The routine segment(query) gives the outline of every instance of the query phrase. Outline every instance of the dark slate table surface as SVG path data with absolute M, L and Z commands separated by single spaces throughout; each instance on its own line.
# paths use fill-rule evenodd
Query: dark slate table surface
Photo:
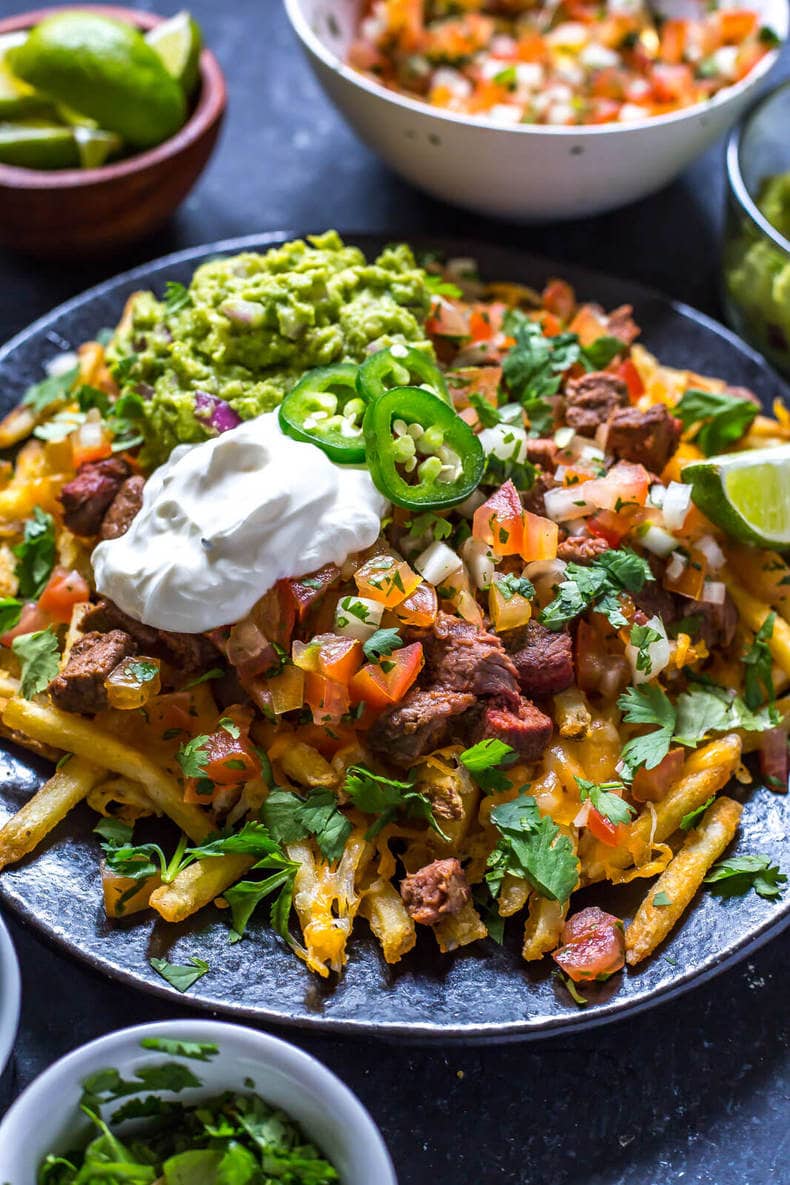
M 330 1066 L 358 1093 L 385 1132 L 402 1185 L 671 1185 L 765 1185 L 790 1181 L 788 1028 L 784 1003 L 788 966 L 786 938 L 757 951 L 748 962 L 678 1000 L 633 1019 L 564 1039 L 489 1047 L 415 1047 L 287 1034 Z M 189 0 L 229 78 L 230 107 L 222 141 L 210 167 L 174 221 L 154 237 L 119 256 L 67 268 L 0 254 L 0 341 L 60 301 L 128 266 L 189 245 L 273 228 L 383 230 L 394 233 L 465 234 L 527 249 L 641 280 L 718 316 L 718 257 L 724 187 L 721 145 L 710 150 L 670 188 L 622 211 L 580 222 L 526 228 L 487 221 L 427 199 L 396 179 L 347 130 L 311 80 L 277 0 L 235 0 L 231 5 Z M 117 1027 L 186 1013 L 100 979 L 48 949 L 11 922 L 23 973 L 22 1019 L 15 1055 L 0 1083 L 0 1112 L 36 1074 L 73 1047 Z M 790 76 L 790 53 L 786 52 L 774 76 Z M 1 0 L 0 15 L 10 15 L 17 6 Z

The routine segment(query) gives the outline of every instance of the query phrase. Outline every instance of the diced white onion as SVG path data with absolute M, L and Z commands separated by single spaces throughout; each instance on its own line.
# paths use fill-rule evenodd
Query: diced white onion
M 670 558 L 665 574 L 666 579 L 673 582 L 677 581 L 687 566 L 687 561 L 685 557 L 676 552 Z
M 679 540 L 660 526 L 652 522 L 644 525 L 639 534 L 640 542 L 644 548 L 659 557 L 665 558 L 679 546 Z
M 78 358 L 77 354 L 71 351 L 65 351 L 55 355 L 46 362 L 45 367 L 46 372 L 49 377 L 60 377 L 74 369 L 78 366 Z
M 523 428 L 524 420 L 524 410 L 520 403 L 508 403 L 499 408 L 499 415 L 503 423 L 515 424 Z
M 564 525 L 565 529 L 570 536 L 587 535 L 587 526 L 584 519 L 579 519 L 566 521 Z
M 647 504 L 659 509 L 663 507 L 664 501 L 666 494 L 666 488 L 663 484 L 657 483 L 649 487 Z
M 523 463 L 527 454 L 527 436 L 524 428 L 514 424 L 498 424 L 490 428 L 483 429 L 479 434 L 478 438 L 486 456 L 493 455 L 503 461 L 511 461 L 515 463 Z
M 586 826 L 588 821 L 591 807 L 591 803 L 588 798 L 581 806 L 573 820 L 573 825 L 576 827 L 581 828 Z
M 336 606 L 334 627 L 336 632 L 343 636 L 364 641 L 378 629 L 385 608 L 381 603 L 371 599 L 352 596 L 346 596 L 339 599 Z
M 484 493 L 479 489 L 475 489 L 465 500 L 454 508 L 456 512 L 460 513 L 463 517 L 469 520 L 473 518 L 475 512 L 486 500 Z
M 719 570 L 726 564 L 726 558 L 717 541 L 710 535 L 705 535 L 696 542 L 695 546 L 705 557 L 707 561 L 709 569 L 714 572 Z
M 572 433 L 561 447 L 562 452 L 567 455 L 562 459 L 582 460 L 594 467 L 603 465 L 605 457 L 603 450 L 599 448 L 588 438 Z M 564 431 L 560 428 L 559 432 Z
M 427 582 L 435 586 L 440 584 L 452 574 L 462 568 L 462 561 L 458 555 L 443 542 L 437 540 L 431 544 L 414 560 L 414 566 Z
M 575 519 L 592 514 L 596 507 L 581 494 L 591 482 L 568 487 L 553 489 L 546 492 L 544 496 L 545 513 L 547 517 L 556 522 Z
M 556 444 L 560 449 L 564 449 L 569 446 L 575 435 L 574 429 L 566 426 L 557 429 L 554 434 L 554 440 Z
M 481 541 L 469 537 L 462 546 L 461 553 L 468 568 L 473 581 L 478 589 L 487 590 L 491 585 L 495 569 L 493 554 L 489 546 Z
M 650 643 L 644 648 L 648 656 L 648 670 L 644 671 L 637 669 L 637 661 L 640 649 L 630 644 L 626 644 L 625 653 L 631 667 L 633 684 L 637 685 L 654 679 L 663 671 L 670 661 L 670 646 L 664 625 L 660 617 L 654 615 L 646 622 L 646 626 L 660 635 L 658 639 Z
M 701 601 L 712 604 L 724 604 L 726 593 L 726 586 L 723 582 L 706 580 L 703 584 L 702 592 L 700 597 Z
M 678 530 L 682 528 L 690 506 L 691 496 L 691 486 L 683 483 L 671 481 L 667 487 L 662 507 L 665 524 L 669 530 Z

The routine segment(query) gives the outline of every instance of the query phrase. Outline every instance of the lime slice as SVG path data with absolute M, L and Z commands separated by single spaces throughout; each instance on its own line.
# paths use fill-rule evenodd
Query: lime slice
M 35 115 L 53 114 L 51 105 L 45 97 L 39 94 L 31 87 L 13 75 L 6 59 L 7 52 L 23 45 L 28 35 L 25 30 L 0 36 L 0 120 L 13 120 Z
M 123 142 L 120 136 L 115 133 L 89 127 L 80 126 L 73 128 L 73 135 L 77 145 L 81 164 L 83 168 L 97 168 L 103 166 L 110 156 L 115 155 L 121 150 Z
M 79 166 L 79 156 L 72 129 L 51 125 L 29 125 L 5 123 L 0 125 L 0 162 L 20 167 L 48 170 Z
M 186 107 L 183 91 L 139 31 L 130 25 L 94 12 L 73 10 L 60 12 L 45 19 L 32 30 L 23 44 L 7 51 L 7 61 L 14 75 L 77 112 L 96 121 L 100 127 L 117 133 L 134 148 L 152 147 L 173 135 L 184 122 Z
M 693 500 L 707 517 L 733 538 L 758 546 L 780 550 L 790 549 L 790 444 L 778 447 L 727 454 L 686 465 L 682 473 L 684 481 L 691 483 Z
M 154 27 L 145 35 L 145 39 L 159 56 L 169 74 L 179 82 L 187 96 L 192 93 L 197 83 L 199 74 L 199 60 L 202 43 L 201 30 L 188 11 L 181 11 L 171 18 Z
M 57 102 L 55 107 L 58 118 L 64 123 L 70 126 L 75 127 L 91 128 L 95 129 L 99 126 L 97 121 L 80 113 L 62 102 Z

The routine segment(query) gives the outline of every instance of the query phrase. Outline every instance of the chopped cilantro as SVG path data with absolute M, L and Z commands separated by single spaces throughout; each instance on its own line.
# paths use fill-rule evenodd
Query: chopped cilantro
M 173 987 L 179 992 L 184 993 L 209 971 L 209 964 L 195 955 L 188 959 L 188 965 L 170 963 L 167 959 L 154 957 L 149 960 L 152 968 Z M 173 1086 L 169 1085 L 163 1088 L 172 1090 Z
M 209 1061 L 220 1052 L 217 1044 L 177 1040 L 170 1038 L 147 1037 L 140 1040 L 140 1044 L 142 1048 L 168 1054 L 169 1056 L 180 1057 L 203 1061 Z
M 53 628 L 50 626 L 43 630 L 17 636 L 12 643 L 12 650 L 21 662 L 20 696 L 29 699 L 42 692 L 58 674 L 60 654 L 58 640 Z
M 149 659 L 138 659 L 127 665 L 126 670 L 136 682 L 143 684 L 153 681 L 159 674 L 160 669 L 159 664 Z
M 176 759 L 185 777 L 198 778 L 203 777 L 208 759 L 208 753 L 205 746 L 209 738 L 204 734 L 191 739 L 180 747 L 176 755 Z
M 716 863 L 704 879 L 704 883 L 714 886 L 711 891 L 717 895 L 726 898 L 745 895 L 752 888 L 761 898 L 774 899 L 780 896 L 787 878 L 776 865 L 772 865 L 769 857 L 760 854 L 729 858 Z
M 15 571 L 18 581 L 18 596 L 25 601 L 37 599 L 45 587 L 53 569 L 56 557 L 55 526 L 53 516 L 35 507 L 33 517 L 25 523 L 22 541 L 12 549 L 17 561 Z
M 432 805 L 428 797 L 414 788 L 413 782 L 403 782 L 380 775 L 362 766 L 352 766 L 347 769 L 343 790 L 362 813 L 378 817 L 365 834 L 367 839 L 372 839 L 401 812 L 411 818 L 424 820 L 446 843 L 449 839 L 441 829 L 433 814 Z
M 188 288 L 179 282 L 173 281 L 167 281 L 165 285 L 165 292 L 164 301 L 166 314 L 170 315 L 178 312 L 188 307 L 193 303 Z
M 363 644 L 363 652 L 368 661 L 374 662 L 383 655 L 389 655 L 403 646 L 403 641 L 397 628 L 393 628 L 377 629 Z
M 555 969 L 552 973 L 552 977 L 563 986 L 570 995 L 574 1002 L 580 1007 L 586 1006 L 589 1002 L 588 998 L 583 996 L 579 991 L 574 982 L 569 976 L 565 976 L 559 969 Z
M 498 897 L 505 876 L 510 875 L 527 880 L 538 893 L 550 899 L 565 902 L 574 890 L 578 880 L 578 861 L 570 839 L 549 816 L 541 816 L 535 799 L 522 789 L 516 798 L 494 808 L 491 813 L 491 821 L 502 836 L 488 858 L 485 879 L 493 896 Z
M 550 629 L 558 630 L 576 617 L 592 608 L 605 615 L 615 630 L 629 625 L 620 605 L 620 597 L 625 592 L 631 594 L 640 592 L 646 582 L 655 579 L 647 561 L 628 548 L 605 552 L 588 566 L 572 562 L 567 565 L 555 599 L 548 604 L 538 619 Z
M 754 710 L 766 701 L 773 704 L 775 693 L 772 676 L 773 658 L 767 642 L 772 636 L 777 613 L 771 611 L 756 633 L 752 644 L 742 657 L 745 668 L 744 701 L 749 709 Z
M 531 601 L 535 594 L 534 586 L 528 578 L 518 576 L 514 573 L 494 575 L 494 584 L 505 601 L 510 601 L 515 594 Z
M 0 598 L 0 634 L 4 633 L 12 629 L 18 624 L 21 617 L 24 602 L 14 597 Z
M 444 279 L 441 275 L 437 275 L 432 273 L 426 273 L 425 278 L 425 286 L 428 292 L 432 295 L 444 296 L 453 299 L 459 299 L 463 295 L 461 289 L 453 283 Z
M 73 368 L 60 375 L 51 375 L 39 382 L 28 387 L 21 401 L 24 406 L 30 407 L 35 414 L 39 415 L 56 404 L 65 400 L 78 376 L 78 368 Z
M 662 891 L 657 892 L 659 893 L 655 893 L 652 899 L 652 905 L 657 908 L 664 908 L 672 905 L 672 901 L 666 893 Z
M 630 632 L 630 644 L 637 649 L 636 670 L 649 675 L 652 670 L 652 662 L 649 650 L 650 645 L 662 639 L 663 634 L 648 625 L 634 624 Z
M 459 761 L 469 772 L 480 787 L 488 793 L 505 791 L 511 788 L 512 783 L 501 770 L 517 761 L 518 755 L 513 748 L 497 738 L 486 738 L 459 754 Z
M 689 389 L 671 411 L 680 419 L 685 431 L 699 425 L 691 438 L 707 456 L 727 451 L 728 447 L 740 440 L 748 430 L 759 411 L 759 407 L 751 401 L 728 394 Z
M 448 538 L 452 535 L 453 529 L 452 524 L 445 518 L 433 512 L 428 511 L 416 516 L 407 523 L 409 535 L 414 538 L 421 538 L 428 535 L 435 541 Z
M 625 788 L 622 782 L 612 781 L 601 783 L 592 782 L 580 777 L 575 777 L 579 790 L 579 795 L 582 802 L 589 800 L 597 812 L 614 825 L 627 824 L 636 812 L 633 806 L 624 801 L 622 794 Z
M 712 795 L 703 803 L 698 807 L 683 816 L 680 823 L 680 827 L 683 831 L 687 831 L 695 827 L 708 808 L 715 801 L 715 795 Z
M 336 794 L 329 788 L 313 788 L 306 799 L 288 790 L 276 789 L 271 792 L 262 807 L 261 817 L 275 839 L 281 843 L 295 842 L 310 835 L 314 837 L 324 857 L 331 863 L 340 859 L 353 826 L 342 812 Z

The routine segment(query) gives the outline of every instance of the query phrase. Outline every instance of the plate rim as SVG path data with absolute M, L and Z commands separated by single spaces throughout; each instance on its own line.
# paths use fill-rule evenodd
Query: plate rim
M 493 1044 L 511 1041 L 537 1039 L 593 1028 L 648 1011 L 705 983 L 751 955 L 790 926 L 790 895 L 782 908 L 734 945 L 636 999 L 613 997 L 590 1012 L 580 1009 L 555 1015 L 496 1022 L 438 1024 L 422 1021 L 376 1021 L 302 1013 L 295 1016 L 270 1007 L 265 1009 L 181 994 L 167 985 L 149 981 L 92 952 L 84 952 L 78 943 L 50 927 L 0 879 L 0 902 L 44 944 L 88 967 L 91 971 L 171 1004 L 177 1002 L 191 1011 L 227 1015 L 235 1018 L 327 1035 L 373 1036 L 384 1041 L 406 1038 L 416 1043 L 460 1042 Z M 507 252 L 550 275 L 570 270 L 594 294 L 595 284 L 616 282 L 628 289 L 636 306 L 649 299 L 704 328 L 754 364 L 781 393 L 788 389 L 783 379 L 761 355 L 715 318 L 646 284 L 569 261 L 561 261 L 524 249 L 467 237 L 424 234 L 399 234 L 370 230 L 342 230 L 338 232 L 349 245 L 405 241 L 412 245 L 437 247 L 450 253 Z M 151 270 L 197 262 L 205 257 L 263 249 L 320 231 L 281 229 L 228 238 L 183 248 L 113 275 L 66 300 L 19 331 L 0 348 L 0 371 L 16 350 L 49 329 L 63 317 L 116 289 L 150 277 Z

